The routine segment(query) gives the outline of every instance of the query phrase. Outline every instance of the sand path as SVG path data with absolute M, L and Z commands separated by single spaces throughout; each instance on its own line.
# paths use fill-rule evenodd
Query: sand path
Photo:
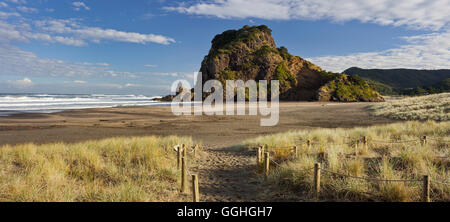
M 246 151 L 232 147 L 208 147 L 203 150 L 204 156 L 193 162 L 191 171 L 198 173 L 199 177 L 199 188 L 201 195 L 201 201 L 218 201 L 222 202 L 235 201 L 240 202 L 244 201 L 249 202 L 256 201 L 260 201 L 261 183 L 255 173 L 255 159 L 253 153 L 254 152 Z

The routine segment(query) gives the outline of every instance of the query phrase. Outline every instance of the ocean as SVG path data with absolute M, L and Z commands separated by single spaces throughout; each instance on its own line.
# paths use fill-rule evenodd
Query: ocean
M 152 101 L 158 96 L 130 95 L 117 95 L 95 94 L 81 94 L 77 95 L 71 94 L 0 94 L 0 116 L 6 116 L 18 113 L 49 113 L 58 112 L 71 109 L 102 108 L 126 106 L 141 106 L 164 105 L 171 105 L 167 102 Z

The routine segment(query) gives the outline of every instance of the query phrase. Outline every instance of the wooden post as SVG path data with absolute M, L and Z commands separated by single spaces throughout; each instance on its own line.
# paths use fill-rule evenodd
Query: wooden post
M 358 145 L 356 142 L 355 147 L 355 157 L 359 156 L 358 155 Z
M 187 175 L 186 156 L 183 156 L 182 159 L 182 163 L 181 180 L 181 190 L 180 188 L 181 193 L 186 193 L 187 183 L 186 185 L 187 181 L 186 179 Z
M 309 138 L 307 141 L 308 148 L 310 149 L 311 147 L 311 140 Z
M 319 197 L 320 189 L 320 163 L 315 163 L 314 168 L 314 191 L 316 199 L 320 198 Z
M 367 150 L 368 141 L 366 136 L 364 136 L 363 139 L 364 148 L 366 148 Z
M 177 156 L 177 168 L 180 169 L 181 167 L 182 150 L 182 146 L 178 145 Z
M 199 202 L 199 193 L 198 180 L 198 176 L 194 174 L 193 176 L 192 174 L 192 190 L 193 198 L 193 202 Z
M 424 146 L 427 144 L 427 136 L 423 136 L 422 143 Z
M 266 179 L 267 179 L 267 178 L 269 174 L 270 161 L 269 152 L 265 152 L 264 155 L 264 171 Z
M 430 179 L 428 175 L 424 175 L 423 178 L 423 201 L 426 202 L 430 202 Z
M 257 149 L 257 163 L 256 161 L 257 168 L 259 165 L 262 161 L 262 149 L 263 148 L 259 147 Z
M 186 145 L 184 144 L 182 144 L 182 157 L 186 157 L 187 156 L 187 152 Z
M 197 155 L 197 149 L 198 145 L 196 145 L 193 147 L 193 151 L 194 159 Z
M 297 158 L 298 156 L 298 151 L 297 146 L 293 146 L 294 157 Z

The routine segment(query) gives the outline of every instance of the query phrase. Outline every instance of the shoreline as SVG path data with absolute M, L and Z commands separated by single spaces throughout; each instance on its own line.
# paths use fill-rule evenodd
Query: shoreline
M 5 117 L 0 117 L 0 145 L 11 144 L 17 144 L 31 142 L 39 144 L 53 142 L 78 142 L 87 140 L 121 136 L 147 136 L 151 135 L 162 136 L 174 135 L 183 136 L 191 136 L 196 141 L 216 146 L 235 145 L 246 139 L 264 135 L 295 130 L 319 128 L 348 128 L 358 126 L 366 126 L 398 122 L 387 118 L 371 116 L 366 107 L 374 103 L 290 102 L 280 102 L 280 120 L 277 126 L 269 127 L 263 127 L 259 126 L 261 116 L 225 116 L 192 115 L 182 116 L 176 116 L 172 114 L 170 106 L 140 106 L 67 110 L 56 113 L 23 113 Z

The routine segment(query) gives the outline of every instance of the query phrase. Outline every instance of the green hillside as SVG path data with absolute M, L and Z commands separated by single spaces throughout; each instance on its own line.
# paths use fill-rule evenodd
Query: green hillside
M 368 80 L 369 84 L 377 89 L 381 93 L 385 95 L 396 94 L 408 94 L 410 95 L 423 94 L 445 92 L 449 91 L 450 79 L 450 69 L 432 70 L 399 69 L 364 69 L 353 67 L 342 72 L 351 75 L 356 75 L 365 79 Z

